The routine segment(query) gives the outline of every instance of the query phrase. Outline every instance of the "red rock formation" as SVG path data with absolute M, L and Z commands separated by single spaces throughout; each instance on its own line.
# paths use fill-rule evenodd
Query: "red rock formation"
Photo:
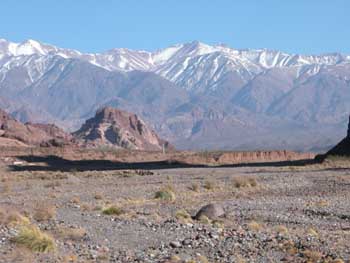
M 198 164 L 206 164 L 210 163 L 215 164 L 232 164 L 255 163 L 280 162 L 286 161 L 309 160 L 313 159 L 315 155 L 311 153 L 300 153 L 289 151 L 281 150 L 275 151 L 257 151 L 235 152 L 220 152 L 196 153 L 184 157 L 183 161 L 187 163 Z
M 12 117 L 4 111 L 0 109 L 0 137 L 10 139 L 16 140 L 26 145 L 56 146 L 61 146 L 67 144 L 71 144 L 73 140 L 72 136 L 56 126 L 51 124 L 36 124 L 28 123 L 24 124 L 18 121 Z
M 160 150 L 164 147 L 169 148 L 169 143 L 159 138 L 155 132 L 146 125 L 144 121 L 139 118 L 136 114 L 131 113 L 110 107 L 106 107 L 98 111 L 94 117 L 86 121 L 80 129 L 72 134 L 79 140 L 83 140 L 86 145 L 98 146 L 99 145 L 107 145 L 129 149 L 142 150 Z

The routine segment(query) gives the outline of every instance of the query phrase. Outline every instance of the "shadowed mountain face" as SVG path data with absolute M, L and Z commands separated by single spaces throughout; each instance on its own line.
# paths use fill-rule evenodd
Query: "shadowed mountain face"
M 328 152 L 327 151 L 326 157 L 327 155 L 342 156 L 350 156 L 350 118 L 349 116 L 349 121 L 347 133 L 347 136 L 333 148 Z
M 97 146 L 106 145 L 135 150 L 160 150 L 164 147 L 169 147 L 168 142 L 160 139 L 155 132 L 146 125 L 144 121 L 140 119 L 137 115 L 109 107 L 105 107 L 97 112 L 95 116 L 87 120 L 80 129 L 73 134 L 78 140 L 82 140 L 86 143 L 84 144 Z
M 18 44 L 0 40 L 0 106 L 22 121 L 54 123 L 71 131 L 78 129 L 85 120 L 93 116 L 98 108 L 108 106 L 120 108 L 137 114 L 150 123 L 160 136 L 166 138 L 180 148 L 205 149 L 229 149 L 252 150 L 261 148 L 324 151 L 336 143 L 343 135 L 341 131 L 345 128 L 350 105 L 350 57 L 340 54 L 329 54 L 314 56 L 292 55 L 277 51 L 265 50 L 237 50 L 219 45 L 211 46 L 196 42 L 177 45 L 155 52 L 137 51 L 125 49 L 115 49 L 99 54 L 83 54 L 74 50 L 63 49 L 31 40 Z

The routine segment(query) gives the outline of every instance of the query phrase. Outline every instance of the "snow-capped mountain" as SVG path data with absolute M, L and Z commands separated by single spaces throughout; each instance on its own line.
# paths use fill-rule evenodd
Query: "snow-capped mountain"
M 209 45 L 195 41 L 190 43 L 180 44 L 152 52 L 117 48 L 101 53 L 82 53 L 76 50 L 62 48 L 32 40 L 15 43 L 0 38 L 0 106 L 19 116 L 33 116 L 44 121 L 55 121 L 62 125 L 72 128 L 76 127 L 97 108 L 103 105 L 117 106 L 140 114 L 151 122 L 159 132 L 181 146 L 188 145 L 203 148 L 215 145 L 219 148 L 250 148 L 257 144 L 257 138 L 263 137 L 271 147 L 298 149 L 307 149 L 316 141 L 325 145 L 340 138 L 339 126 L 343 125 L 350 110 L 350 56 L 337 53 L 318 55 L 300 55 L 265 49 L 253 50 L 238 50 L 222 45 Z M 306 143 L 301 134 L 320 125 L 329 125 L 322 133 Z M 235 137 L 240 137 L 243 130 L 249 135 L 247 139 L 235 141 Z M 271 128 L 274 136 L 268 139 Z M 246 129 L 252 129 L 251 135 Z

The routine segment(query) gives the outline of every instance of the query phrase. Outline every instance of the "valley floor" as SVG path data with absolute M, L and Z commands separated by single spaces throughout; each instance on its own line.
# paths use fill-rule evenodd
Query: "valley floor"
M 120 166 L 116 169 L 103 165 L 94 170 L 92 163 L 82 163 L 78 168 L 54 166 L 55 160 L 44 163 L 33 163 L 3 158 L 0 177 L 0 262 L 195 262 L 350 262 L 350 162 L 339 165 L 332 162 L 323 164 L 295 165 L 291 163 L 287 165 L 268 164 L 259 166 L 249 165 L 220 167 L 208 166 L 180 166 L 169 161 L 167 165 L 141 166 L 136 169 Z M 218 217 L 204 216 L 197 220 L 192 218 L 201 207 L 213 202 L 224 209 L 226 215 Z M 26 243 L 24 229 L 37 229 L 30 241 Z M 46 233 L 50 236 L 44 239 L 42 233 Z M 35 252 L 41 250 L 49 251 L 45 253 Z M 40 240 L 35 247 L 36 237 Z

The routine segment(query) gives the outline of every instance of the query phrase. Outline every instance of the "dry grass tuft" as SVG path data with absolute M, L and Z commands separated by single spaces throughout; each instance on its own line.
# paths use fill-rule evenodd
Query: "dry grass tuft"
M 98 200 L 102 200 L 103 198 L 102 194 L 98 193 L 97 193 L 94 195 L 94 199 Z
M 283 225 L 278 225 L 280 226 L 276 226 L 275 229 L 277 233 L 282 234 L 288 234 L 289 232 L 288 228 L 287 227 Z
M 13 238 L 13 242 L 17 244 L 22 245 L 34 252 L 47 252 L 54 251 L 55 249 L 55 243 L 52 237 L 40 231 L 41 230 L 37 227 L 32 225 L 28 225 L 26 226 L 22 226 L 17 236 Z
M 313 228 L 309 228 L 307 233 L 308 235 L 316 238 L 320 236 L 319 235 L 318 232 L 314 229 Z
M 16 211 L 14 211 L 6 209 L 0 209 L 0 224 L 13 226 L 20 225 L 26 225 L 30 224 L 30 220 L 26 217 L 22 215 Z
M 212 222 L 212 226 L 216 228 L 223 229 L 225 226 L 223 221 L 219 220 L 215 220 Z
M 262 230 L 263 226 L 259 223 L 255 221 L 252 221 L 247 224 L 249 230 L 252 231 L 258 232 L 258 231 Z
M 76 205 L 80 204 L 81 201 L 80 201 L 79 197 L 74 197 L 69 201 L 73 204 L 77 204 Z
M 45 205 L 40 207 L 39 207 L 35 209 L 33 217 L 35 220 L 40 222 L 43 221 L 47 221 L 54 218 L 56 215 L 56 208 L 53 206 L 49 205 Z
M 63 239 L 66 240 L 79 241 L 83 239 L 86 235 L 86 230 L 82 228 L 77 228 L 59 227 L 56 232 L 58 237 Z
M 61 182 L 57 181 L 52 181 L 54 182 L 51 182 L 44 184 L 45 189 L 46 188 L 50 188 L 54 189 L 61 186 L 62 185 Z
M 241 177 L 234 177 L 233 179 L 233 183 L 235 188 L 241 188 L 256 187 L 258 184 L 257 180 L 253 177 L 243 176 L 239 176 Z
M 183 223 L 192 223 L 193 221 L 191 216 L 186 210 L 182 209 L 177 211 L 175 216 L 177 220 L 178 220 Z
M 198 220 L 199 220 L 199 222 L 203 224 L 210 225 L 211 224 L 211 220 L 206 216 L 205 215 L 201 215 Z
M 71 263 L 78 262 L 78 258 L 77 256 L 72 254 L 73 255 L 67 255 L 63 257 L 63 263 Z
M 198 183 L 194 183 L 189 187 L 189 191 L 190 190 L 194 192 L 200 192 L 200 185 Z
M 322 254 L 318 251 L 309 250 L 305 250 L 304 252 L 303 250 L 303 254 L 308 260 L 308 262 L 319 262 L 322 257 Z
M 174 192 L 171 188 L 167 187 L 163 189 L 156 192 L 154 197 L 157 199 L 165 201 L 175 201 L 176 197 L 175 193 Z
M 209 263 L 209 261 L 205 256 L 199 255 L 197 257 L 197 262 L 200 263 Z
M 114 215 L 118 216 L 124 214 L 125 212 L 122 208 L 114 206 L 111 206 L 107 208 L 104 208 L 102 211 L 103 214 L 108 215 Z
M 211 191 L 209 190 L 214 190 L 216 187 L 216 185 L 214 181 L 213 181 L 208 180 L 204 182 L 204 186 L 203 186 L 206 190 Z

